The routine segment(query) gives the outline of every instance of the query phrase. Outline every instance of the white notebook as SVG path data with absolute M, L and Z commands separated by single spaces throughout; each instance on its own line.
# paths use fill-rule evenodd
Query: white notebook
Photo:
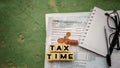
M 105 15 L 105 12 L 107 12 L 103 10 L 96 7 L 95 6 L 91 13 L 88 23 L 85 30 L 80 42 L 79 46 L 80 46 L 91 51 L 103 56 L 106 56 L 107 52 L 106 40 L 105 39 L 104 26 L 108 23 L 106 22 L 107 18 Z

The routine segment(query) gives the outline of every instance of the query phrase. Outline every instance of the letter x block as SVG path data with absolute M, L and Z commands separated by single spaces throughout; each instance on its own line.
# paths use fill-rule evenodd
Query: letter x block
M 70 45 L 66 44 L 63 44 L 63 51 L 64 53 L 69 52 L 70 52 Z

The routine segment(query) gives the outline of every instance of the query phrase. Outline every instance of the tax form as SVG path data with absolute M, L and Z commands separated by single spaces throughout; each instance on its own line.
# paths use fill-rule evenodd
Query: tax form
M 90 14 L 90 12 L 81 12 L 79 13 L 58 13 L 46 14 L 46 45 L 45 54 L 47 53 L 49 49 L 48 50 L 48 46 L 51 44 L 55 44 L 56 43 L 58 38 L 63 38 L 65 36 L 66 32 L 71 32 L 71 34 L 70 38 L 73 39 L 80 41 L 82 40 L 80 40 L 85 28 L 86 28 L 87 21 Z M 45 61 L 44 68 L 107 68 L 106 60 L 105 58 L 88 51 L 78 46 L 75 46 L 71 45 L 71 52 L 74 52 L 75 56 L 74 54 L 75 58 L 74 61 L 67 62 L 63 61 L 56 61 L 50 62 L 45 59 Z

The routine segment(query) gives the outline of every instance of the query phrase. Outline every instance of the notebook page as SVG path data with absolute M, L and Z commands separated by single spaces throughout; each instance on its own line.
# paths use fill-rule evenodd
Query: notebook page
M 80 46 L 94 52 L 103 56 L 106 56 L 107 52 L 106 42 L 105 38 L 104 27 L 106 24 L 106 17 L 104 13 L 105 13 L 105 11 L 96 7 L 95 7 L 92 12 L 90 18 L 88 22 L 87 27 L 85 30 L 84 34 L 81 40 Z

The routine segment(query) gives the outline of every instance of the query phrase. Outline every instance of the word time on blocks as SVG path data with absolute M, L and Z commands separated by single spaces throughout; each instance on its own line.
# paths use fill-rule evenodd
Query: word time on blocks
M 56 61 L 60 60 L 61 61 L 70 61 L 74 60 L 74 53 L 47 53 L 46 57 L 48 61 Z

